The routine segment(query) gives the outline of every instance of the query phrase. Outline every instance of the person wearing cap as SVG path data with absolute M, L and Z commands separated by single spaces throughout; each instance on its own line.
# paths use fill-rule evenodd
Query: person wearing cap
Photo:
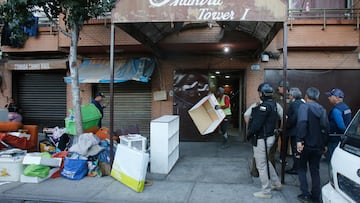
M 220 130 L 222 134 L 223 138 L 223 144 L 221 147 L 221 148 L 225 148 L 229 147 L 229 136 L 227 130 L 229 122 L 230 123 L 232 112 L 231 114 L 231 109 L 230 98 L 228 95 L 224 94 L 225 92 L 224 88 L 220 87 L 219 87 L 216 92 L 216 95 L 219 106 L 215 107 L 218 109 L 218 108 L 222 109 L 226 117 L 224 119 L 221 123 L 220 126 Z
M 330 126 L 328 146 L 328 151 L 326 155 L 326 161 L 330 161 L 334 150 L 341 139 L 341 136 L 345 131 L 347 127 L 351 121 L 352 115 L 352 113 L 349 107 L 345 104 L 343 100 L 344 98 L 344 93 L 341 89 L 337 88 L 335 88 L 330 91 L 325 93 L 328 97 L 329 102 L 333 105 L 333 107 L 329 113 L 328 117 Z
M 278 103 L 283 104 L 283 99 L 285 95 L 286 98 L 286 104 L 289 105 L 290 103 L 289 93 L 290 85 L 288 81 L 280 81 L 278 84 L 277 91 L 275 95 L 274 94 L 274 98 Z
M 273 97 L 276 102 L 280 104 L 283 109 L 284 109 L 284 104 L 283 100 L 285 96 L 286 99 L 286 109 L 289 109 L 290 103 L 289 93 L 290 85 L 288 81 L 285 81 L 285 83 L 282 79 L 278 84 L 277 90 Z M 278 141 L 280 136 L 282 136 L 282 122 L 283 120 L 281 116 L 281 120 L 278 120 L 277 125 L 277 132 L 275 138 L 275 142 L 273 146 L 271 148 L 269 154 L 269 158 L 273 164 L 274 162 L 275 164 L 275 157 L 276 151 L 278 147 Z M 282 158 L 280 157 L 281 158 L 280 161 L 281 163 Z M 279 155 L 282 156 L 282 154 Z
M 98 124 L 98 127 L 101 128 L 102 126 L 103 110 L 106 106 L 107 105 L 102 105 L 101 103 L 103 99 L 104 97 L 105 99 L 105 95 L 102 93 L 100 92 L 96 94 L 94 99 L 90 102 L 93 104 L 97 107 L 101 114 L 101 117 Z

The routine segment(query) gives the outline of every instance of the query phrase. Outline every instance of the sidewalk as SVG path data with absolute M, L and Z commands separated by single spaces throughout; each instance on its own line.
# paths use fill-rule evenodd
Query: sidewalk
M 151 203 L 155 202 L 164 203 L 180 203 L 187 202 L 191 203 L 244 202 L 248 203 L 263 202 L 272 202 L 276 203 L 297 202 L 296 196 L 300 193 L 298 180 L 296 175 L 285 175 L 285 184 L 282 191 L 272 191 L 273 196 L 272 199 L 258 199 L 253 197 L 252 193 L 260 190 L 260 179 L 251 177 L 249 172 L 252 154 L 252 147 L 249 143 L 237 142 L 233 141 L 228 149 L 220 149 L 220 142 L 180 142 L 180 158 L 169 175 L 147 174 L 147 179 L 152 180 L 153 184 L 150 186 L 145 186 L 143 193 L 137 193 L 111 177 L 87 177 L 79 181 L 73 181 L 62 178 L 52 179 L 46 181 L 38 184 L 28 184 L 16 182 L 0 185 L 0 202 L 4 203 L 9 202 L 13 203 L 18 202 L 118 202 Z M 328 178 L 328 170 L 326 162 L 321 162 L 321 182 L 323 186 L 327 182 Z M 279 162 L 276 168 L 279 173 L 281 167 Z M 292 158 L 288 158 L 289 162 Z

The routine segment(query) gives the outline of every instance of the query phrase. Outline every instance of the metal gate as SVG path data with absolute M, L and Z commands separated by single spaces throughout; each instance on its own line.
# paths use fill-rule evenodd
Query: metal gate
M 151 103 L 152 99 L 151 88 L 151 84 L 141 82 L 129 81 L 127 82 L 114 84 L 114 130 L 123 129 L 127 128 L 130 126 L 138 126 L 140 130 L 140 134 L 144 136 L 149 137 L 150 133 L 151 111 Z M 104 103 L 109 102 L 110 98 L 109 88 L 109 84 L 98 84 L 96 90 L 100 92 L 103 92 L 106 96 Z M 102 125 L 106 127 L 110 126 L 109 114 L 110 116 L 109 108 L 104 108 L 104 117 L 102 121 Z
M 329 91 L 334 88 L 339 88 L 343 90 L 345 94 L 344 101 L 351 109 L 353 113 L 357 112 L 359 107 L 360 95 L 358 91 L 360 87 L 360 83 L 358 82 L 360 77 L 360 70 L 343 70 L 345 69 L 337 70 L 297 70 L 293 69 L 287 71 L 287 77 L 291 87 L 298 87 L 302 92 L 304 97 L 305 92 L 308 87 L 315 87 L 319 89 L 321 93 L 319 99 L 319 103 L 325 107 L 329 111 L 332 107 L 325 93 L 325 92 Z M 277 87 L 278 82 L 283 79 L 283 70 L 265 70 L 265 81 L 272 83 L 274 88 Z
M 66 85 L 64 82 L 65 71 L 35 71 L 31 72 L 13 71 L 13 96 L 16 100 L 19 106 L 23 119 L 23 124 L 32 124 L 39 125 L 39 129 L 46 127 L 53 127 L 57 126 L 62 127 L 64 126 L 64 119 L 66 115 Z

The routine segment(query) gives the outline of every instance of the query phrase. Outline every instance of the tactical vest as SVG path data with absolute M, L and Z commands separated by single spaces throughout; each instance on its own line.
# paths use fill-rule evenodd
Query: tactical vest
M 276 123 L 278 119 L 276 103 L 271 99 L 270 99 L 263 101 L 263 103 L 253 108 L 252 111 L 251 117 L 249 123 L 249 129 L 248 127 L 249 132 L 256 134 L 258 140 L 259 139 L 260 139 L 274 135 L 274 131 L 276 127 Z M 264 115 L 264 110 L 260 109 L 265 107 L 266 108 L 266 112 Z M 265 121 L 262 123 L 258 123 L 259 119 Z
M 278 121 L 278 116 L 276 104 L 277 103 L 272 100 L 266 100 L 262 103 L 265 104 L 271 108 L 267 118 L 265 122 L 265 127 L 264 125 L 265 131 L 265 137 L 274 135 L 274 131 L 276 127 L 277 119 Z
M 352 118 L 351 118 L 352 116 L 350 108 L 343 102 L 340 102 L 333 107 L 336 108 L 342 112 L 342 117 L 344 121 L 345 126 L 347 127 L 350 123 Z M 329 120 L 330 124 L 330 133 L 336 133 L 340 134 L 345 133 L 340 129 L 339 129 L 333 117 L 331 116 Z M 332 114 L 333 108 L 329 114 L 330 115 Z

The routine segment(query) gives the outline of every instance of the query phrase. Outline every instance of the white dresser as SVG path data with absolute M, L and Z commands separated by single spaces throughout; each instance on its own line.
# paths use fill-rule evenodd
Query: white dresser
M 150 171 L 153 173 L 168 174 L 172 168 L 175 164 L 179 157 L 179 116 L 175 115 L 165 115 L 151 121 L 150 132 Z

